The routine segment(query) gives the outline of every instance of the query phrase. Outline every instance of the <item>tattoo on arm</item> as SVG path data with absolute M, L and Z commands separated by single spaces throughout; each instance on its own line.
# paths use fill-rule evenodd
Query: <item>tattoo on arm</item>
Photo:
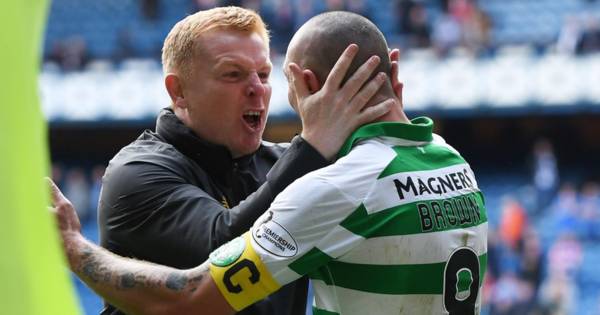
M 188 281 L 187 277 L 177 272 L 173 272 L 168 275 L 168 276 L 166 280 L 166 287 L 174 291 L 181 291 L 186 285 Z
M 92 289 L 109 303 L 129 314 L 148 314 L 158 312 L 169 314 L 182 314 L 181 310 L 202 305 L 209 301 L 197 298 L 205 296 L 205 291 L 200 292 L 200 288 L 208 284 L 209 263 L 207 262 L 193 269 L 183 270 L 118 256 L 76 235 L 68 240 L 65 246 L 71 269 Z
M 186 289 L 190 292 L 194 292 L 200 284 L 203 277 L 207 274 L 209 269 L 207 263 L 190 270 L 178 270 L 170 268 L 165 268 L 153 264 L 127 259 L 125 263 L 121 261 L 115 261 L 111 259 L 112 254 L 104 250 L 98 250 L 92 245 L 86 243 L 80 251 L 78 268 L 80 275 L 89 279 L 91 283 L 105 285 L 121 290 L 127 290 L 137 288 L 151 288 L 158 289 L 165 288 L 171 291 L 178 292 Z M 140 263 L 144 265 L 135 266 L 134 263 Z
M 120 276 L 120 287 L 126 289 L 135 287 L 136 283 L 135 275 L 133 274 L 134 273 L 129 272 L 125 273 Z
M 81 252 L 81 270 L 84 275 L 89 278 L 92 282 L 97 283 L 102 279 L 105 282 L 109 282 L 111 277 L 110 273 L 107 272 L 106 268 L 102 268 L 99 264 L 93 251 L 92 247 L 86 244 L 86 245 Z

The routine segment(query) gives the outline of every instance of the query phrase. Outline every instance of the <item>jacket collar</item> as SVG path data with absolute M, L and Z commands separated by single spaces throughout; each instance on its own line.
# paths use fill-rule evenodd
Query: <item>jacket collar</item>
M 235 159 L 233 159 L 228 149 L 224 146 L 212 143 L 199 137 L 176 116 L 171 108 L 164 108 L 160 113 L 157 119 L 156 126 L 156 132 L 179 151 L 196 162 L 204 170 L 213 176 L 221 176 L 232 170 L 234 166 L 245 167 L 250 163 L 254 154 L 252 154 Z

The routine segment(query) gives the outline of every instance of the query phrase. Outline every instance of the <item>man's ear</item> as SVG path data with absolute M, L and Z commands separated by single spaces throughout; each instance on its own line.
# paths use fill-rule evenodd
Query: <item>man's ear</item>
M 399 66 L 398 64 L 400 55 L 400 51 L 398 49 L 394 49 L 389 51 L 389 56 L 391 64 L 391 78 L 390 78 L 393 90 L 396 96 L 402 101 L 402 96 L 403 84 L 399 80 Z
M 303 69 L 303 78 L 310 93 L 313 94 L 320 90 L 321 86 L 315 74 L 310 70 L 309 69 L 305 69 L 304 71 Z
M 399 81 L 398 75 L 397 74 L 397 70 L 395 74 L 394 72 L 396 71 L 392 71 L 392 74 L 390 79 L 393 90 L 395 95 L 402 101 L 402 95 L 403 87 L 403 83 Z M 397 67 L 397 64 L 394 66 Z
M 170 73 L 165 76 L 165 86 L 170 97 L 173 105 L 176 108 L 184 108 L 187 106 L 184 98 L 183 91 L 182 83 L 179 77 L 176 74 Z

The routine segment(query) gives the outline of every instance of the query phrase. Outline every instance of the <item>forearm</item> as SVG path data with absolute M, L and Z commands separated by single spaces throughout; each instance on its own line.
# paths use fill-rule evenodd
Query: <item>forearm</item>
M 83 281 L 98 294 L 127 314 L 185 314 L 192 313 L 197 314 L 205 309 L 195 307 L 200 304 L 203 292 L 199 291 L 206 291 L 207 281 L 212 281 L 209 276 L 207 262 L 198 268 L 187 270 L 180 270 L 117 256 L 91 243 L 79 235 L 74 235 L 66 241 L 68 259 L 72 270 Z
M 322 155 L 309 141 L 298 136 L 293 139 L 288 149 L 267 174 L 267 182 L 271 187 L 273 195 L 274 194 L 273 198 L 294 181 L 310 172 L 327 166 L 331 164 L 330 160 Z

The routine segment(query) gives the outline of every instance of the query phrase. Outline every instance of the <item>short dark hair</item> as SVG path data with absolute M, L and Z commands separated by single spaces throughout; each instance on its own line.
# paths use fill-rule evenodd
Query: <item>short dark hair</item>
M 389 59 L 387 43 L 384 36 L 377 26 L 363 16 L 351 12 L 341 11 L 333 11 L 318 15 L 310 19 L 305 25 L 309 28 L 310 32 L 306 35 L 310 41 L 304 59 L 304 67 L 312 70 L 322 84 L 340 56 L 347 46 L 353 43 L 359 45 L 359 50 L 342 82 L 342 84 L 370 57 L 374 55 L 379 56 L 381 61 L 371 78 L 381 71 L 391 76 L 391 63 Z

